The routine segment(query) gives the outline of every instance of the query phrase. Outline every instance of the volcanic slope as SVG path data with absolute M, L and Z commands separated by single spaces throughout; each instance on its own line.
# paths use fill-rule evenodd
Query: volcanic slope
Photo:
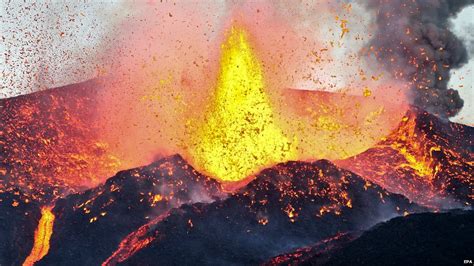
M 277 256 L 265 265 L 347 265 L 351 264 L 362 265 L 377 265 L 382 263 L 386 265 L 458 265 L 466 258 L 470 258 L 474 244 L 472 237 L 474 230 L 472 226 L 474 222 L 474 211 L 453 210 L 445 213 L 422 213 L 414 214 L 404 217 L 398 217 L 386 222 L 378 224 L 360 235 L 360 233 L 348 234 L 334 237 L 329 241 L 288 254 Z
M 447 208 L 467 206 L 471 206 L 474 202 L 472 179 L 474 171 L 474 128 L 464 125 L 442 120 L 413 106 L 402 120 L 398 128 L 374 147 L 356 156 L 335 162 L 339 166 L 349 170 L 383 187 L 389 191 L 402 194 L 414 201 L 423 205 L 436 208 Z
M 8 191 L 0 191 L 0 265 L 20 265 L 25 259 L 27 257 L 33 246 L 34 234 L 36 226 L 41 216 L 39 203 L 29 198 L 29 195 L 26 195 L 17 189 L 12 189 Z
M 382 220 L 423 209 L 411 203 L 403 196 L 390 193 L 378 186 L 348 171 L 338 168 L 326 159 L 314 162 L 301 162 L 293 161 L 280 164 L 262 171 L 247 186 L 225 199 L 208 204 L 199 203 L 191 205 L 184 205 L 178 209 L 173 209 L 167 217 L 147 228 L 146 235 L 141 234 L 139 239 L 148 241 L 135 247 L 128 247 L 130 257 L 111 258 L 106 262 L 121 263 L 128 265 L 150 265 L 158 261 L 164 265 L 175 264 L 181 265 L 194 264 L 255 264 L 263 262 L 276 255 L 295 248 L 307 245 L 341 232 L 364 229 Z M 135 245 L 141 241 L 126 241 Z
M 7 99 L 0 99 L 0 189 L 9 190 L 21 189 L 29 199 L 35 199 L 44 203 L 49 204 L 59 197 L 75 192 L 99 183 L 103 178 L 111 175 L 118 170 L 118 160 L 106 152 L 106 144 L 99 141 L 97 137 L 97 126 L 93 122 L 96 113 L 97 99 L 97 94 L 101 87 L 100 82 L 92 80 L 78 84 L 74 84 Z
M 117 247 L 122 239 L 141 226 L 166 213 L 171 208 L 178 207 L 182 204 L 196 202 L 209 202 L 222 195 L 220 185 L 215 181 L 199 173 L 186 163 L 181 156 L 176 155 L 161 159 L 147 166 L 119 172 L 115 176 L 108 179 L 105 184 L 80 194 L 73 194 L 63 199 L 58 200 L 53 210 L 56 217 L 49 253 L 37 265 L 98 265 L 109 257 Z

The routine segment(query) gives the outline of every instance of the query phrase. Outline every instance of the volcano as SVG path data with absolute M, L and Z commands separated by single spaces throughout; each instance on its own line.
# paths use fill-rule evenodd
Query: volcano
M 2 61 L 0 104 L 0 266 L 85 265 L 375 265 L 473 265 L 474 143 L 472 80 L 471 22 L 474 0 L 451 0 L 279 1 L 109 1 L 5 1 L 0 16 L 2 28 Z
M 183 263 L 216 264 L 256 264 L 268 262 L 276 256 L 312 258 L 315 250 L 320 254 L 335 251 L 354 241 L 374 224 L 399 216 L 411 217 L 413 213 L 456 207 L 472 208 L 473 128 L 444 120 L 412 107 L 402 119 L 399 126 L 373 147 L 355 156 L 340 160 L 290 161 L 269 167 L 241 182 L 233 184 L 223 183 L 198 171 L 180 155 L 164 157 L 148 165 L 119 172 L 102 183 L 112 170 L 120 168 L 119 162 L 99 140 L 93 114 L 100 85 L 92 81 L 85 83 L 2 100 L 1 148 L 0 231 L 1 265 L 32 265 L 70 264 L 85 265 L 113 265 L 118 264 L 143 265 Z M 446 225 L 456 225 L 456 221 L 446 220 Z M 300 253 L 287 253 L 300 248 Z

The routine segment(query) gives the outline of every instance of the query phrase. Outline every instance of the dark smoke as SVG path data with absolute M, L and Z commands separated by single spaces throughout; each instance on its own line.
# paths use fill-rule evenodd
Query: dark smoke
M 398 79 L 409 80 L 411 88 L 410 94 L 413 104 L 441 117 L 450 117 L 456 115 L 463 106 L 463 101 L 456 90 L 448 89 L 448 82 L 450 78 L 450 70 L 460 68 L 468 59 L 468 52 L 462 41 L 449 30 L 449 19 L 455 15 L 468 5 L 474 4 L 474 0 L 367 0 L 367 6 L 377 12 L 376 21 L 378 28 L 370 44 L 371 50 L 383 65 L 387 69 Z

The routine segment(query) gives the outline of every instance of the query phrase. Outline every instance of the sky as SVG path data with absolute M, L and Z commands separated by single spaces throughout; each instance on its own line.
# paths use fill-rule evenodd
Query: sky
M 35 2 L 11 1 L 0 1 L 1 40 L 0 47 L 1 70 L 0 98 L 11 97 L 36 91 L 83 81 L 96 77 L 106 63 L 103 51 L 111 48 L 121 37 L 124 24 L 130 20 L 140 21 L 147 8 L 151 8 L 156 1 L 147 1 L 147 3 L 126 1 L 39 1 Z M 464 101 L 464 109 L 451 121 L 474 125 L 474 105 L 473 74 L 474 60 L 470 59 L 461 69 L 453 70 L 449 86 L 459 91 Z M 474 7 L 472 6 L 463 10 L 452 22 L 452 29 L 456 35 L 463 39 L 471 55 L 474 55 L 474 37 L 472 33 L 474 28 Z M 209 24 L 219 25 L 224 23 L 225 18 L 230 14 L 229 2 L 207 1 L 207 4 L 196 5 L 196 9 L 205 9 L 204 14 L 213 14 L 206 18 Z M 299 21 L 290 22 L 303 28 L 322 21 L 319 32 L 328 35 L 332 29 L 323 24 L 328 15 L 310 13 L 299 17 Z M 355 22 L 356 18 L 348 21 L 348 27 L 352 30 L 349 34 L 355 34 L 366 31 L 366 22 L 372 21 L 370 15 L 359 8 L 358 13 L 363 22 Z M 344 62 L 343 57 L 348 51 L 342 49 L 339 55 L 342 59 L 325 69 L 320 75 L 328 77 L 339 68 L 338 62 Z M 310 1 L 302 1 L 300 6 L 291 7 L 283 5 L 282 10 L 290 8 L 303 9 Z M 293 85 L 301 87 L 309 86 L 306 80 L 295 80 Z M 215 35 L 217 31 L 216 27 L 209 29 L 206 33 Z M 346 49 L 358 49 L 360 45 L 346 45 Z M 240 1 L 232 1 L 234 5 Z M 139 25 L 147 25 L 146 21 Z M 307 64 L 301 62 L 302 67 Z
M 452 28 L 454 33 L 462 39 L 466 45 L 470 55 L 470 58 L 467 64 L 460 69 L 451 72 L 451 78 L 450 87 L 459 91 L 460 95 L 464 100 L 464 106 L 461 112 L 455 117 L 451 119 L 454 121 L 471 125 L 474 125 L 474 88 L 473 90 L 474 82 L 474 59 L 473 61 L 474 53 L 474 6 L 467 7 L 452 21 Z

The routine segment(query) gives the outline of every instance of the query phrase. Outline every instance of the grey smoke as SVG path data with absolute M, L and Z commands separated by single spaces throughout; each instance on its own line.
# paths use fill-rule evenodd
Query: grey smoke
M 411 89 L 410 94 L 413 104 L 441 117 L 451 117 L 457 114 L 463 106 L 463 101 L 456 90 L 448 88 L 448 82 L 450 78 L 450 70 L 459 68 L 468 61 L 468 52 L 463 42 L 449 30 L 449 21 L 466 6 L 474 4 L 474 0 L 367 0 L 367 7 L 376 12 L 376 21 L 378 28 L 369 44 L 380 63 L 397 78 L 409 81 Z

